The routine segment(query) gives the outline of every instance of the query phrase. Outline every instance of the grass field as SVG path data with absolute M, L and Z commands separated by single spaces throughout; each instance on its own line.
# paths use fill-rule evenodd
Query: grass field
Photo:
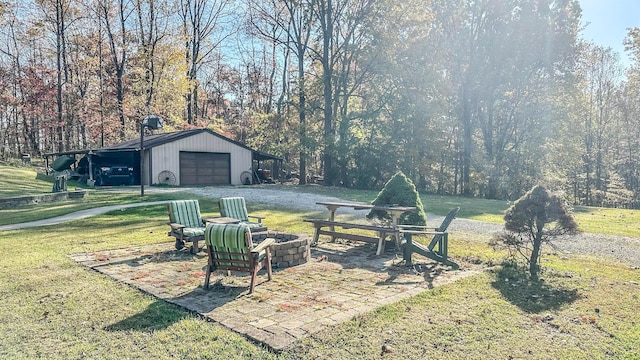
M 0 359 L 47 358 L 136 359 L 381 359 L 638 359 L 640 352 L 640 315 L 637 311 L 640 291 L 640 272 L 628 265 L 581 256 L 558 257 L 549 255 L 543 258 L 542 282 L 532 283 L 515 267 L 501 266 L 504 254 L 496 253 L 486 245 L 487 235 L 471 233 L 452 233 L 450 240 L 450 256 L 495 266 L 482 274 L 425 292 L 415 297 L 383 307 L 305 339 L 289 351 L 275 354 L 216 324 L 83 267 L 68 258 L 73 253 L 111 249 L 166 241 L 166 214 L 163 206 L 142 206 L 50 227 L 0 232 Z M 140 201 L 135 194 L 107 195 L 91 191 L 86 199 L 62 205 L 46 204 L 0 211 L 2 220 L 10 213 L 12 218 L 27 221 L 109 201 L 113 204 Z M 639 220 L 637 212 L 586 208 L 576 211 L 581 226 L 595 232 L 603 231 L 639 237 L 638 232 L 626 230 Z M 452 206 L 464 205 L 462 217 L 498 220 L 507 203 L 457 198 L 425 196 L 423 200 L 429 212 L 442 213 Z M 269 210 L 267 225 L 272 228 L 311 232 L 302 219 L 314 215 L 285 209 Z M 29 170 L 17 172 L 13 181 L 23 187 L 21 193 L 50 191 L 51 183 L 28 187 L 29 182 L 40 181 Z M 370 201 L 376 192 L 338 191 L 331 189 L 331 195 L 351 200 Z M 266 209 L 250 203 L 250 212 L 265 213 Z M 317 187 L 292 188 L 296 191 L 327 191 Z M 211 199 L 201 199 L 204 208 L 215 208 Z M 144 200 L 159 200 L 160 196 L 154 195 Z M 384 344 L 391 352 L 380 353 Z M 9 196 L 2 187 L 0 197 Z

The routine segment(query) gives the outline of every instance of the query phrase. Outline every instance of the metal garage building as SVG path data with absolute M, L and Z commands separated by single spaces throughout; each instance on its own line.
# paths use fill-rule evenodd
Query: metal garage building
M 140 140 L 136 139 L 100 149 L 61 153 L 56 155 L 85 154 L 95 157 L 106 156 L 124 158 L 134 168 L 136 174 L 142 174 L 143 185 L 162 184 L 185 186 L 228 185 L 242 185 L 241 174 L 246 171 L 252 172 L 258 166 L 262 165 L 263 161 L 272 160 L 276 168 L 280 167 L 281 158 L 252 149 L 247 146 L 208 129 L 193 129 L 183 131 L 148 135 L 144 136 L 144 169 L 139 173 L 139 167 Z M 136 180 L 141 179 L 136 175 Z

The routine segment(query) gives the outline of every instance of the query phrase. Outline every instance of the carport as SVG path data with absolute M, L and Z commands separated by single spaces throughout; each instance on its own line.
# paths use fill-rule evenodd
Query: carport
M 98 166 L 103 165 L 120 164 L 134 169 L 133 174 L 133 184 L 139 184 L 139 149 L 125 150 L 95 149 L 87 149 L 85 150 L 73 150 L 62 152 L 44 154 L 45 161 L 46 173 L 49 174 L 50 163 L 49 158 L 55 159 L 51 164 L 52 165 L 57 162 L 62 157 L 66 157 L 74 159 L 69 168 L 73 170 L 72 176 L 78 180 L 93 184 L 96 180 L 95 175 Z M 60 171 L 65 170 L 52 167 L 53 171 Z M 69 164 L 69 161 L 64 162 Z
M 182 131 L 147 135 L 144 142 L 144 168 L 140 170 L 140 140 L 136 139 L 99 149 L 78 150 L 45 154 L 45 161 L 48 169 L 49 157 L 72 156 L 75 160 L 78 155 L 84 155 L 83 158 L 73 164 L 73 169 L 89 181 L 94 181 L 94 166 L 108 164 L 121 164 L 133 168 L 134 184 L 139 185 L 141 178 L 145 185 L 159 184 L 177 186 L 242 185 L 241 174 L 248 171 L 256 175 L 259 170 L 279 176 L 283 158 L 256 150 L 208 129 L 193 129 Z

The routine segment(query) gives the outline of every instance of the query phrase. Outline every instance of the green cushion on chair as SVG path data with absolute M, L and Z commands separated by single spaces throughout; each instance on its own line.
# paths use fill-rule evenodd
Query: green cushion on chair
M 251 275 L 251 281 L 249 293 L 252 293 L 254 288 L 258 271 L 266 266 L 268 279 L 271 280 L 272 276 L 271 260 L 269 246 L 274 243 L 275 239 L 266 239 L 259 247 L 254 248 L 251 235 L 251 231 L 248 225 L 242 223 L 236 224 L 225 224 L 209 223 L 206 228 L 204 238 L 206 246 L 208 258 L 208 263 L 206 270 L 204 287 L 206 290 L 209 286 L 211 274 L 217 270 L 248 271 Z
M 190 237 L 203 236 L 205 231 L 205 227 L 199 227 L 195 228 L 183 228 L 182 230 L 185 237 Z M 172 231 L 175 235 L 179 235 L 181 231 L 177 230 Z
M 260 232 L 268 230 L 262 223 L 249 221 L 249 217 L 246 206 L 245 199 L 242 197 L 227 197 L 219 199 L 219 205 L 221 216 L 228 217 L 239 220 L 244 224 L 248 225 L 252 232 Z
M 251 239 L 251 229 L 245 224 L 219 224 L 211 223 L 207 225 L 205 232 L 205 243 L 210 249 L 214 257 L 214 261 L 220 266 L 234 266 L 249 269 L 248 261 L 253 244 L 249 241 L 247 245 L 247 232 L 248 234 L 248 239 Z M 226 262 L 223 260 L 230 260 L 232 261 Z
M 242 221 L 248 221 L 248 212 L 246 206 L 245 199 L 242 197 L 228 197 L 219 199 L 219 204 L 221 216 L 233 218 Z
M 177 200 L 169 202 L 169 214 L 170 222 L 183 225 L 187 228 L 204 228 L 202 221 L 198 200 Z

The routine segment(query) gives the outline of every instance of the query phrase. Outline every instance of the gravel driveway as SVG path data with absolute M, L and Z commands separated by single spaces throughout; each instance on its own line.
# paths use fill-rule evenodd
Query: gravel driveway
M 315 203 L 322 201 L 346 201 L 340 198 L 273 188 L 258 185 L 249 187 L 162 188 L 151 187 L 146 191 L 159 193 L 166 192 L 185 192 L 204 197 L 217 198 L 228 196 L 243 196 L 250 202 L 309 212 L 328 213 L 326 208 Z M 640 238 L 635 238 L 601 234 L 582 233 L 577 235 L 565 237 L 554 242 L 558 252 L 566 254 L 583 254 L 609 258 L 628 264 L 634 268 L 640 268 Z M 122 208 L 145 205 L 145 203 L 137 203 L 120 206 L 96 208 L 81 211 L 54 218 L 26 223 L 0 226 L 0 231 L 20 229 L 28 227 L 50 225 L 84 217 L 98 215 L 117 208 Z M 487 234 L 489 237 L 502 229 L 502 225 L 465 219 L 455 219 L 448 229 L 453 232 L 457 231 Z M 341 208 L 337 214 L 341 219 L 364 222 L 366 210 L 356 210 L 348 208 Z M 442 216 L 428 214 L 428 220 L 429 226 L 437 227 L 442 220 Z M 103 189 L 105 191 L 138 191 L 139 187 L 115 187 Z
M 326 208 L 315 203 L 321 201 L 346 201 L 340 198 L 278 189 L 271 189 L 267 186 L 253 186 L 249 187 L 211 187 L 182 189 L 178 191 L 185 191 L 203 197 L 217 198 L 225 196 L 242 196 L 251 202 L 306 211 L 328 212 Z M 557 249 L 560 253 L 568 254 L 572 253 L 606 257 L 626 263 L 635 268 L 640 267 L 640 238 L 634 238 L 601 234 L 582 233 L 577 235 L 565 237 L 554 242 Z M 482 233 L 490 235 L 502 230 L 502 225 L 465 219 L 456 219 L 449 227 L 449 231 L 458 231 Z M 339 211 L 340 215 L 356 219 L 364 219 L 365 212 L 342 207 Z M 429 225 L 438 226 L 442 220 L 441 216 L 428 214 Z

